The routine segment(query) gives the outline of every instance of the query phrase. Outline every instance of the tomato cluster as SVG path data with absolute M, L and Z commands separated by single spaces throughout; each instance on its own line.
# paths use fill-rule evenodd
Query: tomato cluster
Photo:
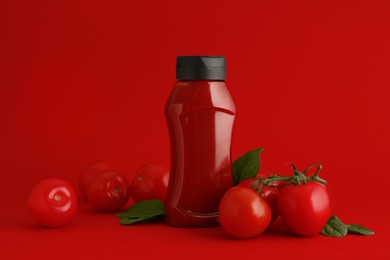
M 247 238 L 255 236 L 261 233 L 273 222 L 280 216 L 287 225 L 295 234 L 303 236 L 314 236 L 320 233 L 326 224 L 331 214 L 330 209 L 329 197 L 325 186 L 326 182 L 317 175 L 323 166 L 319 165 L 316 173 L 312 176 L 306 176 L 307 171 L 313 167 L 313 165 L 303 172 L 298 171 L 293 165 L 294 175 L 287 177 L 275 175 L 267 176 L 262 175 L 255 178 L 249 178 L 242 181 L 236 186 L 226 192 L 222 199 L 219 209 L 219 217 L 221 225 L 228 234 L 237 238 Z
M 82 169 L 79 175 L 79 185 L 80 195 L 86 199 L 96 210 L 107 212 L 116 212 L 122 209 L 128 202 L 130 194 L 135 202 L 146 200 L 157 199 L 164 201 L 165 199 L 169 175 L 169 171 L 161 165 L 154 163 L 149 163 L 141 167 L 136 173 L 131 185 L 131 187 L 126 177 L 114 170 L 105 162 L 100 161 L 88 164 Z M 66 181 L 61 179 L 46 179 L 34 186 L 30 193 L 27 203 L 29 214 L 34 221 L 38 224 L 45 227 L 57 227 L 65 225 L 73 218 L 77 211 L 78 203 L 78 197 L 76 192 L 72 185 Z
M 79 176 L 79 182 L 80 190 L 94 208 L 100 211 L 113 212 L 121 210 L 127 203 L 130 195 L 135 202 L 146 200 L 157 199 L 164 201 L 166 194 L 169 175 L 169 171 L 164 167 L 156 163 L 148 163 L 139 168 L 136 173 L 131 184 L 127 181 L 126 177 L 113 170 L 105 162 L 95 162 L 87 165 L 81 172 Z

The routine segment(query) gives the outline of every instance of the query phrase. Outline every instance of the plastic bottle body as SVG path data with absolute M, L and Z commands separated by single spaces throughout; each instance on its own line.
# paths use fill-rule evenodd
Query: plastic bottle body
M 224 193 L 232 186 L 231 163 L 231 139 L 236 110 L 234 103 L 224 81 L 193 80 L 195 81 L 177 81 L 166 104 L 165 111 L 171 142 L 171 169 L 166 202 L 166 221 L 169 225 L 187 227 L 196 227 L 213 225 L 218 219 L 218 205 Z

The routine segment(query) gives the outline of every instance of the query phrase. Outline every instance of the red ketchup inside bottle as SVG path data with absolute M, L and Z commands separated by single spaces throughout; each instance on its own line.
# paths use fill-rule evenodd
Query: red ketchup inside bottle
M 165 106 L 165 113 L 171 141 L 171 166 L 167 197 L 165 204 L 167 224 L 180 227 L 200 227 L 214 225 L 218 220 L 218 207 L 223 194 L 232 186 L 231 163 L 231 139 L 236 110 L 233 100 L 225 84 L 225 58 L 218 56 L 178 56 L 176 64 L 176 82 Z

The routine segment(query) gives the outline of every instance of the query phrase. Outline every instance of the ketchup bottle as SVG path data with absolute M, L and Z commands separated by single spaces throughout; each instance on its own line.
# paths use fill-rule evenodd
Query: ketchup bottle
M 231 139 L 236 110 L 234 102 L 224 82 L 226 76 L 225 58 L 220 56 L 178 56 L 176 62 L 176 82 L 165 106 L 165 113 L 171 141 L 171 170 L 165 207 L 167 224 L 182 227 L 200 227 L 214 225 L 218 220 L 218 207 L 223 194 L 232 186 L 231 163 Z

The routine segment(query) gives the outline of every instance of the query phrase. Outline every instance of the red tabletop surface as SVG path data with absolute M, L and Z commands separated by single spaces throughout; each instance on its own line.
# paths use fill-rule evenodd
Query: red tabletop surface
M 77 259 L 138 258 L 205 259 L 236 258 L 279 259 L 284 257 L 306 259 L 390 259 L 388 236 L 390 232 L 389 190 L 390 122 L 390 2 L 386 0 L 360 1 L 283 1 L 279 0 L 223 1 L 175 1 L 86 1 L 40 0 L 36 1 L 0 1 L 0 259 Z M 113 215 L 95 212 L 87 203 L 81 203 L 76 216 L 71 223 L 61 228 L 47 229 L 37 227 L 27 214 L 26 199 L 33 185 L 44 178 L 59 177 L 67 180 L 77 188 L 77 178 L 81 168 L 91 161 L 105 160 L 131 180 L 138 168 L 146 162 L 156 161 L 169 166 L 169 139 L 163 111 L 164 105 L 175 80 L 175 57 L 179 55 L 225 55 L 227 62 L 227 83 L 237 107 L 232 149 L 233 159 L 252 148 L 263 147 L 261 171 L 286 174 L 290 172 L 289 163 L 295 163 L 301 170 L 319 160 L 323 165 L 322 177 L 328 180 L 332 211 L 346 223 L 357 223 L 374 230 L 376 235 L 368 237 L 352 235 L 342 238 L 315 237 L 303 238 L 294 236 L 280 220 L 262 234 L 252 239 L 238 240 L 228 237 L 220 227 L 187 229 L 169 227 L 162 222 L 122 227 Z

